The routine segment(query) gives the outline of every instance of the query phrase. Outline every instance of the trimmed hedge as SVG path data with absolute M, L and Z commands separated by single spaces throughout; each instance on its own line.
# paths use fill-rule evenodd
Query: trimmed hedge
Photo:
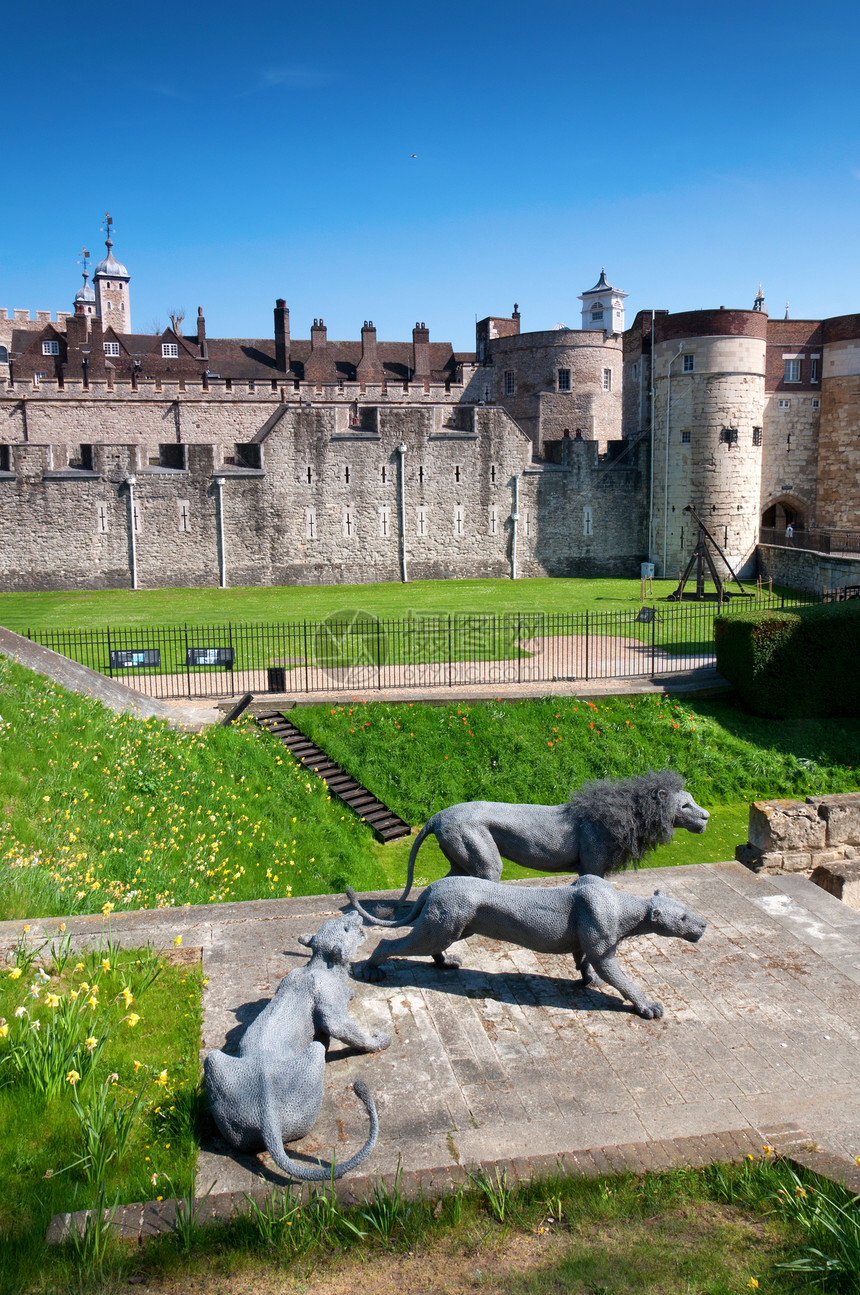
M 756 714 L 777 718 L 860 716 L 860 600 L 778 612 L 740 613 L 714 619 L 717 668 L 737 689 L 743 702 Z

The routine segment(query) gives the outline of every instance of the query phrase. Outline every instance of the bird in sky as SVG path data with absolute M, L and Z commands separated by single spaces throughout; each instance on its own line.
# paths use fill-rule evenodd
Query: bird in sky
M 417 158 L 417 154 L 414 153 L 409 156 L 412 158 Z

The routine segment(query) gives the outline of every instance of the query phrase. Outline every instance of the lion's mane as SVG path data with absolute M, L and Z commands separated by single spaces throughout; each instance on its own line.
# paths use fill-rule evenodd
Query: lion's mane
M 586 783 L 570 797 L 569 804 L 577 823 L 595 823 L 607 834 L 611 859 L 605 871 L 615 870 L 630 862 L 637 866 L 648 851 L 672 839 L 674 827 L 675 797 L 684 787 L 684 780 L 676 771 L 666 769 L 619 780 L 603 779 Z

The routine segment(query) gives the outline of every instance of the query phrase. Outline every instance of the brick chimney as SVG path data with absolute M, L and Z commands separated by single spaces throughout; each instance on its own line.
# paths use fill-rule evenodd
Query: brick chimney
M 430 368 L 429 331 L 424 322 L 416 323 L 413 332 L 413 347 L 412 380 L 419 382 L 430 382 Z
M 276 366 L 280 371 L 287 372 L 290 367 L 290 331 L 289 310 L 284 299 L 278 298 L 274 310 L 274 331 L 276 358 Z
M 322 318 L 314 320 L 311 330 L 311 353 L 304 367 L 304 376 L 307 381 L 318 383 L 325 382 L 329 375 L 326 350 L 327 338 L 327 331 Z
M 377 354 L 377 333 L 372 321 L 365 320 L 361 332 L 362 353 L 356 372 L 357 379 L 363 384 L 369 382 L 381 382 L 383 378 L 383 370 Z
M 202 307 L 198 306 L 197 325 L 197 340 L 200 358 L 208 359 L 208 349 L 206 340 L 205 323 L 205 319 L 203 315 Z
M 88 357 L 88 373 L 89 379 L 103 381 L 106 377 L 106 371 L 104 341 L 104 327 L 101 318 L 93 315 L 90 319 L 90 353 Z

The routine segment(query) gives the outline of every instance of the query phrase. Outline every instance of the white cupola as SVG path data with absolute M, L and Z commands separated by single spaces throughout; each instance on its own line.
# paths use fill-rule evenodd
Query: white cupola
M 590 289 L 581 294 L 579 298 L 582 302 L 582 330 L 603 330 L 609 333 L 622 333 L 625 327 L 624 300 L 628 294 L 610 285 L 607 281 L 604 268 L 602 268 L 598 282 Z

